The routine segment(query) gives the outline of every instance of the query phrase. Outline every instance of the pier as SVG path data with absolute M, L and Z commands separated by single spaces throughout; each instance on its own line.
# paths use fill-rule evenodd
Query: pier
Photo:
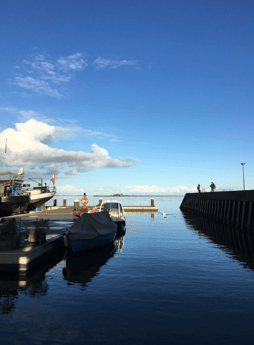
M 45 212 L 59 212 L 68 214 L 73 213 L 74 210 L 80 210 L 83 208 L 80 204 L 79 200 L 74 201 L 74 206 L 67 206 L 66 202 L 66 198 L 64 198 L 63 201 L 63 206 L 57 206 L 57 200 L 55 199 L 53 200 L 53 204 L 54 206 L 47 207 L 42 210 Z M 123 206 L 123 211 L 127 213 L 130 212 L 158 212 L 158 207 L 154 202 L 154 198 L 151 198 L 150 205 L 142 206 Z M 95 205 L 99 208 L 102 203 L 102 198 L 100 198 L 97 205 Z M 92 209 L 94 206 L 88 205 L 86 207 L 88 211 Z
M 213 192 L 205 193 L 187 193 L 184 198 L 180 206 L 181 211 L 189 211 L 221 222 L 226 224 L 230 224 L 239 227 L 253 231 L 254 229 L 254 190 L 244 190 L 242 191 Z
M 49 259 L 50 255 L 55 256 L 58 251 L 63 251 L 64 249 L 63 239 L 62 235 L 59 234 L 55 235 L 48 235 L 45 243 L 39 244 L 35 244 L 27 242 L 23 244 L 17 249 L 0 251 L 0 272 L 16 273 L 21 274 L 28 274 L 32 270 L 39 265 L 45 260 Z
M 0 273 L 9 274 L 28 275 L 49 260 L 53 260 L 57 253 L 64 252 L 63 234 L 73 221 L 73 211 L 83 209 L 78 200 L 75 201 L 73 206 L 66 206 L 66 200 L 64 197 L 62 206 L 56 206 L 56 200 L 53 201 L 55 206 L 43 207 L 39 210 L 30 211 L 29 213 L 12 215 L 0 218 L 3 222 L 8 221 L 15 221 L 20 228 L 25 229 L 24 233 L 28 231 L 34 221 L 44 219 L 48 221 L 49 229 L 44 229 L 43 234 L 37 234 L 30 230 L 27 240 L 22 240 L 18 246 L 11 248 L 5 248 L 5 241 L 7 246 L 9 244 L 6 241 L 2 240 L 2 248 L 0 251 Z M 153 197 L 151 200 L 151 204 L 146 206 L 123 206 L 124 212 L 147 213 L 151 213 L 152 218 L 158 211 L 158 207 L 154 202 Z M 59 227 L 53 225 L 55 221 L 61 221 L 63 224 Z M 87 206 L 88 211 L 92 209 L 95 206 Z M 98 207 L 101 203 L 103 199 L 99 199 Z

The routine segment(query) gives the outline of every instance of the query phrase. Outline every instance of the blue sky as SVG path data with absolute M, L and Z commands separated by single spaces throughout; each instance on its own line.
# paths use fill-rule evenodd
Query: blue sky
M 22 165 L 27 177 L 44 177 L 46 181 L 50 179 L 52 172 L 56 170 L 56 184 L 59 193 L 80 192 L 94 193 L 159 194 L 182 194 L 196 189 L 198 182 L 204 188 L 208 188 L 212 180 L 220 190 L 243 189 L 241 162 L 245 162 L 246 189 L 253 189 L 253 107 L 254 5 L 251 1 L 157 0 L 128 0 L 44 1 L 15 0 L 1 3 L 0 22 L 1 53 L 0 58 L 0 114 L 1 118 L 0 133 L 1 150 L 0 155 L 1 171 L 11 170 L 16 173 Z M 7 137 L 7 154 L 3 153 Z

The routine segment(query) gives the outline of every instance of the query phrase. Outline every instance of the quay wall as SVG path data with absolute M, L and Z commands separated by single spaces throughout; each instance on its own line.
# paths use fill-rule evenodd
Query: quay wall
M 217 220 L 223 223 L 229 224 L 253 231 L 254 229 L 254 190 L 241 191 L 214 192 L 204 193 L 187 193 L 184 198 L 180 206 L 181 211 L 188 211 L 205 216 L 209 218 Z

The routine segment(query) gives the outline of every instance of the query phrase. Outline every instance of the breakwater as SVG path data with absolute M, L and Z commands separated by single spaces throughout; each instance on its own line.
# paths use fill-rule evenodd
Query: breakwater
M 205 216 L 212 219 L 217 220 L 224 223 L 229 224 L 250 230 L 254 230 L 254 190 L 249 190 L 245 191 L 236 191 L 201 193 L 187 193 L 184 198 L 179 208 L 184 211 L 188 211 Z

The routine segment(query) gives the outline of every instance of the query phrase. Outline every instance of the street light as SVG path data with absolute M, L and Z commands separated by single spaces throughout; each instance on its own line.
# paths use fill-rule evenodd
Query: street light
M 239 163 L 242 165 L 243 169 L 243 190 L 245 190 L 245 185 L 244 172 L 244 167 L 245 163 Z

